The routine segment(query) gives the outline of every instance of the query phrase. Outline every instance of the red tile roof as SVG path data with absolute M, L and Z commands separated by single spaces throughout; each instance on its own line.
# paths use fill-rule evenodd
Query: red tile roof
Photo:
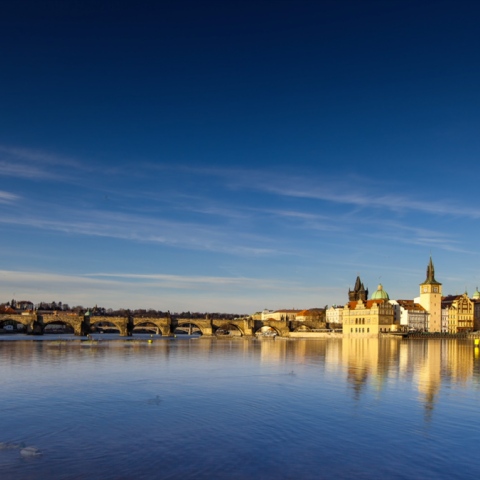
M 378 304 L 384 304 L 386 300 L 382 299 L 377 299 L 373 300 L 367 300 L 366 302 L 362 302 L 365 306 L 365 308 L 370 309 L 373 305 Z M 352 310 L 354 310 L 357 306 L 357 304 L 361 301 L 350 301 L 352 302 L 348 302 L 348 308 Z
M 7 313 L 11 313 L 15 314 L 18 312 L 12 308 L 8 306 L 0 306 L 0 313 L 4 313 L 3 314 Z

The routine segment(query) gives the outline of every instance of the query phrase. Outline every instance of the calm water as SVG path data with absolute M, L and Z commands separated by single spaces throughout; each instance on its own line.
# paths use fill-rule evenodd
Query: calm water
M 65 336 L 31 339 L 0 336 L 0 441 L 35 446 L 43 452 L 38 458 L 23 458 L 19 448 L 0 449 L 0 479 L 216 479 L 423 478 L 477 478 L 480 474 L 479 446 L 480 436 L 480 360 L 471 340 L 331 339 L 327 340 L 161 339 L 149 344 L 145 341 L 120 339 L 92 344 Z

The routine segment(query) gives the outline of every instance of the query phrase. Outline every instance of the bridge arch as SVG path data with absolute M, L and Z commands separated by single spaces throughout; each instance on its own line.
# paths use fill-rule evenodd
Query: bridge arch
M 199 331 L 202 335 L 206 335 L 210 332 L 202 325 L 202 321 L 198 321 L 187 319 L 179 320 L 174 328 L 173 333 L 178 333 L 177 330 L 183 330 L 187 329 L 192 333 L 190 334 L 196 333 Z M 197 331 L 194 330 L 196 327 Z
M 0 328 L 3 328 L 3 325 L 8 325 L 14 323 L 19 324 L 19 323 L 23 325 L 23 332 L 26 333 L 33 332 L 37 324 L 38 324 L 36 315 L 23 315 L 7 313 L 0 315 Z M 39 333 L 39 330 L 37 328 L 36 333 Z
M 161 334 L 163 336 L 171 336 L 172 334 L 171 330 L 170 319 L 166 317 L 145 317 L 132 317 L 132 333 L 138 333 L 138 330 L 143 328 L 150 331 L 149 333 Z M 134 332 L 136 328 L 137 332 Z
M 53 333 L 62 333 L 58 331 L 56 331 L 55 326 L 61 326 L 68 327 L 65 329 L 60 329 L 62 330 L 66 333 L 75 333 L 76 325 L 73 324 L 63 319 L 58 319 L 54 320 L 51 320 L 43 323 L 42 330 L 42 334 L 48 333 L 53 330 Z
M 0 326 L 8 322 L 11 322 L 20 323 L 25 326 L 28 326 L 32 321 L 32 316 L 14 315 L 10 315 L 6 314 L 8 315 L 0 315 Z
M 255 336 L 263 335 L 266 329 L 270 328 L 274 333 L 280 337 L 288 337 L 290 331 L 288 327 L 283 323 L 273 321 L 271 322 L 264 322 L 262 326 L 255 331 Z
M 295 332 L 312 332 L 312 328 L 306 325 L 300 325 L 293 330 Z
M 226 336 L 245 336 L 245 332 L 237 325 L 233 323 L 225 323 L 215 328 L 214 332 L 217 337 Z
M 27 328 L 29 328 L 32 324 L 32 318 L 27 316 L 23 316 L 19 315 L 20 316 L 6 315 L 2 315 L 0 318 L 0 329 L 2 329 L 8 325 L 12 325 L 15 332 L 25 332 Z M 24 327 L 20 329 L 17 328 L 17 324 L 20 324 Z
M 54 325 L 65 325 L 71 328 L 76 335 L 81 335 L 82 333 L 83 317 L 78 315 L 56 314 L 46 314 L 41 316 L 41 320 L 40 324 L 42 333 L 46 333 L 44 332 L 50 330 L 49 326 Z
M 274 327 L 268 326 L 270 325 L 263 325 L 265 326 L 261 326 L 255 333 L 255 336 L 270 336 L 272 337 L 277 336 L 281 336 L 281 334 L 279 330 Z
M 131 319 L 130 317 L 116 316 L 110 316 L 95 315 L 91 316 L 85 316 L 87 326 L 86 330 L 97 329 L 102 328 L 102 325 L 111 330 L 112 329 L 118 330 L 120 336 L 130 336 L 132 327 Z
M 121 334 L 124 326 L 113 320 L 102 318 L 95 321 L 95 317 L 90 317 L 90 329 L 93 331 L 98 331 L 100 332 L 116 330 Z
M 152 320 L 137 320 L 133 326 L 132 333 L 139 333 L 140 330 L 144 330 L 146 333 L 158 335 L 164 335 L 163 328 Z

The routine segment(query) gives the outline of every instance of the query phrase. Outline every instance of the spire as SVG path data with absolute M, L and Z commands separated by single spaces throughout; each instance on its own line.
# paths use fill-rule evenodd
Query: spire
M 424 284 L 435 284 L 440 285 L 440 283 L 435 280 L 435 271 L 431 255 L 430 257 L 429 264 L 428 263 L 426 274 L 426 278 L 425 282 L 422 283 Z
M 349 290 L 348 294 L 349 298 L 349 301 L 356 301 L 361 300 L 366 301 L 368 297 L 368 289 L 365 289 L 364 285 L 360 278 L 360 276 L 357 276 L 354 288 L 354 290 Z
M 433 262 L 431 257 L 430 255 L 430 259 L 429 264 L 427 268 L 427 280 L 429 283 L 433 280 L 434 282 L 434 267 Z

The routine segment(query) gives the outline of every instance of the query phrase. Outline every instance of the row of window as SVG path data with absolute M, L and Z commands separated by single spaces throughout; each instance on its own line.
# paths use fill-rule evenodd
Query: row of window
M 369 324 L 370 323 L 370 319 L 368 317 L 366 321 L 365 318 L 355 318 L 354 320 L 352 319 L 346 319 L 345 323 L 349 324 L 364 325 L 365 323 Z
M 357 327 L 354 331 L 353 326 L 350 331 L 352 333 L 369 333 L 370 329 L 367 327 L 365 332 L 365 328 L 361 328 Z M 390 329 L 388 328 L 381 328 L 380 327 L 379 332 L 384 333 L 390 332 Z

